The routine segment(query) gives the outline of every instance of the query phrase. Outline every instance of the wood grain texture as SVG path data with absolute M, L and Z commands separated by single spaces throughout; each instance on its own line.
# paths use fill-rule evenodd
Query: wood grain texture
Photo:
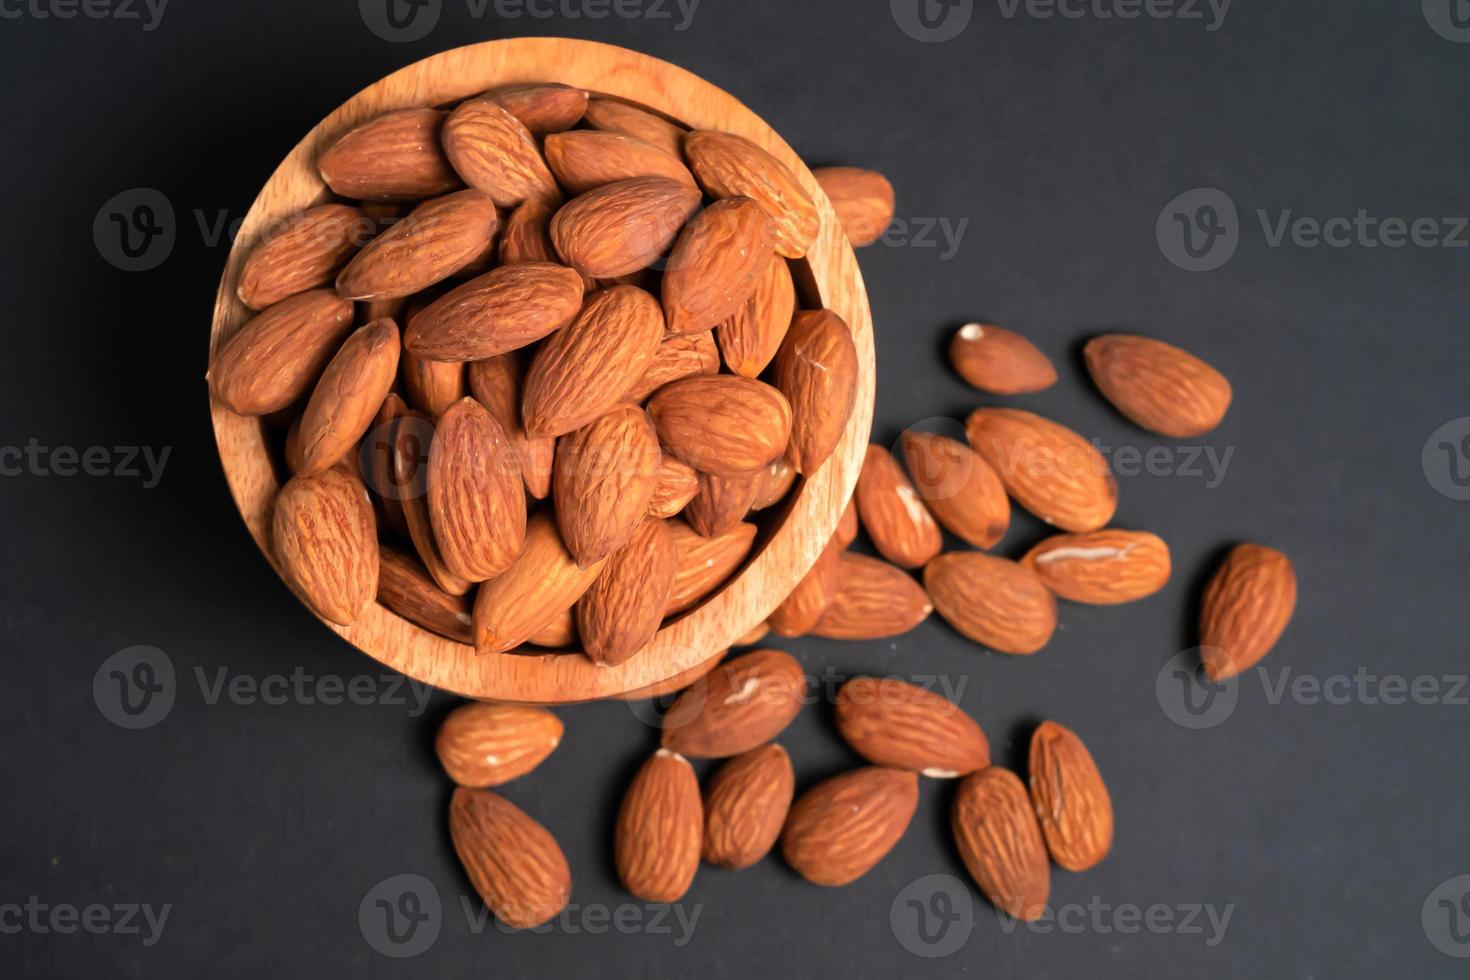
M 314 164 L 318 155 L 349 129 L 381 113 L 405 107 L 444 105 L 506 83 L 556 81 L 645 104 L 693 128 L 732 132 L 753 140 L 788 166 L 818 204 L 822 229 L 803 265 L 821 303 L 837 312 L 851 327 L 859 354 L 859 396 L 841 443 L 827 463 L 801 485 L 783 521 L 747 566 L 716 595 L 660 632 L 648 649 L 618 667 L 599 667 L 580 654 L 507 654 L 476 656 L 472 648 L 428 632 L 374 603 L 353 626 L 332 628 L 361 651 L 415 679 L 474 699 L 553 704 L 595 700 L 647 689 L 708 662 L 765 619 L 813 565 L 832 534 L 855 484 L 871 428 L 875 380 L 872 324 L 864 285 L 845 232 L 815 178 L 792 149 L 748 107 L 688 71 L 633 51 L 592 42 L 554 38 L 526 38 L 487 42 L 447 51 L 400 70 L 353 97 L 309 133 L 272 175 L 244 220 L 221 281 L 213 319 L 211 354 L 249 317 L 235 290 L 245 257 L 264 232 L 289 215 L 330 198 Z M 211 398 L 212 418 L 226 479 L 253 539 L 280 572 L 270 544 L 270 514 L 278 486 L 260 420 L 236 416 Z

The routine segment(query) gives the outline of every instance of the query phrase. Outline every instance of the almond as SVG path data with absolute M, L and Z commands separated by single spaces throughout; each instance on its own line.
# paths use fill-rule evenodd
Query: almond
M 433 424 L 420 414 L 410 413 L 398 419 L 392 430 L 394 484 L 411 540 L 424 566 L 440 589 L 451 595 L 463 596 L 471 589 L 471 583 L 450 571 L 434 536 L 427 494 L 428 465 L 434 433 Z
M 317 166 L 323 181 L 338 195 L 356 200 L 377 201 L 413 200 L 435 196 L 460 186 L 460 181 L 441 149 L 440 136 L 447 113 L 429 108 L 412 108 L 385 113 L 351 130 L 319 157 Z
M 446 773 L 459 786 L 475 789 L 497 786 L 530 773 L 557 748 L 563 733 L 563 725 L 556 715 L 543 708 L 506 704 L 472 703 L 462 705 L 451 711 L 439 728 L 435 743 L 435 751 Z
M 1045 522 L 1075 533 L 1103 528 L 1111 519 L 1117 507 L 1117 486 L 1105 459 L 1086 439 L 1064 426 L 1029 412 L 1010 409 L 980 409 L 971 414 L 965 426 L 972 449 L 993 468 L 1012 497 L 1026 509 Z
M 910 631 L 929 616 L 934 607 L 925 591 L 904 571 L 885 562 L 861 554 L 843 554 L 840 558 L 836 593 L 811 633 L 824 638 L 846 640 L 869 640 L 896 636 Z
M 352 303 L 337 296 L 333 290 L 323 289 L 300 293 L 274 305 L 249 320 L 220 347 L 207 374 L 212 394 L 236 415 L 259 416 L 283 410 L 308 393 L 354 323 Z
M 856 247 L 865 247 L 879 240 L 891 223 L 895 207 L 895 195 L 892 185 L 882 174 L 861 168 L 840 166 L 814 169 L 813 174 L 828 197 L 851 243 Z
M 553 617 L 526 641 L 529 645 L 551 649 L 566 649 L 576 645 L 577 639 L 575 613 L 574 609 L 570 609 Z
M 940 552 L 943 542 L 939 527 L 890 453 L 881 446 L 869 445 L 857 485 L 855 497 L 862 523 L 881 555 L 893 564 L 910 569 L 921 567 Z
M 794 282 L 786 260 L 773 251 L 765 262 L 763 271 L 757 276 L 754 291 L 717 329 L 719 347 L 725 362 L 732 372 L 748 377 L 757 378 L 776 355 L 791 324 L 796 302 Z
M 674 333 L 698 333 L 708 331 L 734 315 L 751 297 L 772 253 L 771 221 L 759 204 L 748 198 L 739 197 L 716 202 L 692 219 L 681 232 L 673 248 L 662 283 L 663 306 L 669 330 Z
M 682 512 L 691 500 L 698 494 L 700 489 L 699 474 L 691 467 L 665 454 L 662 458 L 656 475 L 654 492 L 649 507 L 649 516 L 658 519 L 670 518 Z
M 643 109 L 610 98 L 598 96 L 590 99 L 585 112 L 586 122 L 596 130 L 620 133 L 636 138 L 660 148 L 677 158 L 682 157 L 682 148 L 685 131 L 683 127 Z
M 1010 504 L 1004 486 L 992 468 L 966 445 L 938 434 L 910 430 L 903 433 L 902 444 L 906 467 L 918 497 L 943 527 L 979 549 L 991 549 L 1004 537 L 1010 521 Z
M 864 767 L 829 778 L 803 793 L 791 808 L 782 837 L 783 856 L 789 865 L 811 883 L 831 887 L 847 885 L 868 872 L 891 851 L 905 832 L 916 810 L 918 798 L 917 778 L 913 773 L 882 767 Z
M 1091 755 L 1075 733 L 1052 721 L 1041 723 L 1032 736 L 1029 753 L 1030 795 L 1048 849 L 1057 865 L 1071 871 L 1083 871 L 1094 867 L 1107 856 L 1113 840 L 1114 816 L 1109 794 Z
M 576 605 L 576 619 L 587 656 L 597 663 L 613 666 L 623 663 L 643 649 L 654 637 L 664 616 L 677 572 L 677 556 L 673 539 L 664 521 L 648 520 L 635 530 L 630 541 L 610 556 L 601 574 Z
M 991 324 L 971 323 L 961 327 L 952 341 L 949 352 L 951 363 L 962 378 L 974 387 L 992 394 L 1009 395 L 1039 392 L 1055 384 L 1057 375 L 1053 364 L 1035 345 L 1019 334 Z
M 574 196 L 607 184 L 638 177 L 661 177 L 696 186 L 692 175 L 682 161 L 665 150 L 627 135 L 590 130 L 575 130 L 548 136 L 545 142 L 546 160 L 561 185 Z
M 500 221 L 491 198 L 475 190 L 464 190 L 425 201 L 369 243 L 351 260 L 336 278 L 337 293 L 347 299 L 366 301 L 410 296 L 447 278 L 480 256 L 492 241 Z
M 406 332 L 407 348 L 422 357 L 447 361 L 477 361 L 527 346 L 570 323 L 582 307 L 583 282 L 573 270 L 552 263 L 526 262 L 498 268 L 451 290 L 411 319 Z
M 798 637 L 811 632 L 821 620 L 838 591 L 838 578 L 844 546 L 834 537 L 822 552 L 814 566 L 800 581 L 790 594 L 770 615 L 769 622 L 771 630 L 784 637 Z
M 422 628 L 468 646 L 472 641 L 471 620 L 468 602 L 461 596 L 452 596 L 440 589 L 417 560 L 386 546 L 380 546 L 380 568 L 377 592 L 377 601 L 393 612 Z
M 528 199 L 557 196 L 558 189 L 533 136 L 525 126 L 503 106 L 482 97 L 465 101 L 451 113 L 443 125 L 442 140 L 445 155 L 466 184 L 483 192 L 500 207 L 512 207 Z
M 810 248 L 820 231 L 820 217 L 812 198 L 787 167 L 765 150 L 745 138 L 733 134 L 708 131 L 694 131 L 685 136 L 684 150 L 697 179 L 710 195 L 717 198 L 748 197 L 757 202 L 772 217 L 776 251 L 789 258 L 802 258 Z
M 377 232 L 372 223 L 360 209 L 342 204 L 326 204 L 301 212 L 273 231 L 251 250 L 240 273 L 237 295 L 248 307 L 260 310 L 298 293 L 330 283 L 346 263 Z
M 1055 599 L 1039 578 L 1025 567 L 1007 559 L 975 552 L 953 552 L 936 557 L 924 570 L 924 585 L 940 615 L 961 634 L 998 652 L 1018 655 L 1034 653 L 1046 645 L 1055 629 L 1057 618 Z
M 933 692 L 893 678 L 856 677 L 843 685 L 836 697 L 836 723 L 845 741 L 859 754 L 875 764 L 914 771 L 933 778 L 952 778 L 980 770 L 990 763 L 988 742 L 978 724 L 956 704 Z
M 333 468 L 317 474 L 292 477 L 277 495 L 273 517 L 273 540 L 276 558 L 287 581 L 317 615 L 337 625 L 349 625 L 358 618 L 375 597 L 379 572 L 379 557 L 373 511 L 362 482 L 342 468 Z
M 1204 361 L 1173 345 L 1136 335 L 1116 334 L 1097 337 L 1085 344 L 1084 353 L 1089 372 L 1106 398 L 1124 415 L 1144 429 L 1169 437 L 1184 438 L 1201 435 L 1219 426 L 1232 401 L 1232 390 L 1227 378 Z
M 708 863 L 728 869 L 741 869 L 751 866 L 767 855 L 778 839 L 790 807 L 794 790 L 794 774 L 789 756 L 779 744 L 769 744 L 749 751 L 729 760 L 711 777 L 704 796 L 705 821 L 702 856 Z
M 1211 680 L 1218 682 L 1233 677 L 1255 665 L 1271 650 L 1290 620 L 1296 603 L 1297 584 L 1293 566 L 1287 556 L 1271 548 L 1253 544 L 1242 544 L 1233 549 L 1206 588 L 1203 600 L 1200 630 L 1204 667 Z
M 693 758 L 718 758 L 736 755 L 774 739 L 799 714 L 806 691 L 806 677 L 799 663 L 787 653 L 770 649 L 754 651 L 728 660 L 684 691 L 663 718 L 663 747 Z
M 844 321 L 830 310 L 800 312 L 796 316 L 778 354 L 775 384 L 791 403 L 793 416 L 792 440 L 788 454 L 799 473 L 810 476 L 830 457 L 841 438 L 856 402 L 858 359 L 851 333 Z
M 712 334 L 707 332 L 698 334 L 669 335 L 664 338 L 644 374 L 623 396 L 627 400 L 640 403 L 664 385 L 683 378 L 700 374 L 718 374 L 720 365 L 720 357 Z
M 410 405 L 432 418 L 437 419 L 452 405 L 466 395 L 465 368 L 463 363 L 428 360 L 410 352 L 403 353 L 402 362 L 404 386 Z
M 534 135 L 557 133 L 570 129 L 582 119 L 587 107 L 589 96 L 588 91 L 557 83 L 508 84 L 485 93 L 480 98 L 493 102 L 505 109 Z
M 1021 560 L 1050 590 L 1062 598 L 1077 602 L 1106 605 L 1135 601 L 1156 593 L 1168 582 L 1172 570 L 1168 545 L 1156 535 L 1146 532 L 1105 529 L 1089 533 L 1056 535 L 1037 544 Z
M 972 877 L 998 910 L 1023 921 L 1033 921 L 1045 914 L 1049 888 L 1049 869 L 1046 849 L 1024 786 L 1012 772 L 992 766 L 966 777 L 959 786 L 952 809 L 952 829 L 959 852 Z
M 757 489 L 758 476 L 717 477 L 706 474 L 698 474 L 699 491 L 684 510 L 684 517 L 698 534 L 709 537 L 724 533 L 742 522 L 752 508 Z
M 359 329 L 348 338 L 323 372 L 301 416 L 299 439 L 301 464 L 297 474 L 308 475 L 321 472 L 349 455 L 370 426 L 395 380 L 400 352 L 399 331 L 392 320 L 380 320 Z
M 761 382 L 737 376 L 703 375 L 677 380 L 659 389 L 648 402 L 648 411 L 666 448 L 675 456 L 704 473 L 720 476 L 750 475 L 781 457 L 791 436 L 792 410 L 781 392 Z
M 560 540 L 553 517 L 539 513 L 527 524 L 524 549 L 507 570 L 479 588 L 473 612 L 476 650 L 481 654 L 507 652 L 525 643 L 550 621 L 575 605 L 602 570 L 602 561 L 581 569 Z
M 617 286 L 591 295 L 576 320 L 550 337 L 541 347 L 532 362 L 525 381 L 522 410 L 525 428 L 532 437 L 560 436 L 587 425 L 617 403 L 626 391 L 644 375 L 657 352 L 666 327 L 657 299 L 634 286 Z
M 775 461 L 759 472 L 756 478 L 756 493 L 751 505 L 751 510 L 761 510 L 771 507 L 785 499 L 795 482 L 797 474 L 793 466 L 783 458 Z
M 501 425 L 519 462 L 527 491 L 537 499 L 544 499 L 550 492 L 556 440 L 551 437 L 529 438 L 522 427 L 520 411 L 523 372 L 520 352 L 509 352 L 469 363 L 467 374 L 471 393 Z
M 427 476 L 429 512 L 435 538 L 446 566 L 453 574 L 470 582 L 486 581 L 505 571 L 521 552 L 526 532 L 526 509 L 518 462 L 500 425 L 478 401 L 465 397 L 446 410 L 433 436 Z
M 670 531 L 674 540 L 678 564 L 673 591 L 670 597 L 667 615 L 673 616 L 696 606 L 725 582 L 744 562 L 752 549 L 757 529 L 753 524 L 744 523 L 725 533 L 714 537 L 701 536 L 682 521 L 670 522 Z
M 474 888 L 491 911 L 506 925 L 516 928 L 534 928 L 552 919 L 566 906 L 571 890 L 571 877 L 565 856 L 548 830 L 513 804 L 493 792 L 458 787 L 454 792 L 450 808 L 450 832 L 454 848 Z
M 581 568 L 592 566 L 626 544 L 639 524 L 645 519 L 652 497 L 660 457 L 657 436 L 645 413 L 639 407 L 623 405 L 616 408 L 560 441 L 553 477 L 553 493 L 557 522 L 562 539 Z
M 581 195 L 562 207 L 552 219 L 550 233 L 558 254 L 566 263 L 586 275 L 601 279 L 616 278 L 646 269 L 667 251 L 686 222 L 697 212 L 701 198 L 699 190 L 680 181 L 654 177 L 640 177 L 605 185 Z
M 857 538 L 859 531 L 859 523 L 855 499 L 850 499 L 840 518 L 834 537 L 845 548 L 851 545 Z
M 651 902 L 675 902 L 687 892 L 698 869 L 703 829 L 703 811 L 697 778 L 688 760 L 668 749 L 660 749 L 638 770 L 622 801 L 615 828 L 615 864 L 624 886 L 638 898 Z
M 546 262 L 555 263 L 559 261 L 550 238 L 549 228 L 551 219 L 560 205 L 553 198 L 536 198 L 524 202 L 512 211 L 506 221 L 498 241 L 499 257 L 502 264 L 508 265 L 523 262 Z

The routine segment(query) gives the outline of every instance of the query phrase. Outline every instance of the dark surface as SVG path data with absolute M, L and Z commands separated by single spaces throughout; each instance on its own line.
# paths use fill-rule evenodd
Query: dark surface
M 920 44 L 902 32 L 885 3 L 703 1 L 685 31 L 672 19 L 509 19 L 446 0 L 437 26 L 416 43 L 390 43 L 369 32 L 354 2 L 173 2 L 151 32 L 138 21 L 38 18 L 32 5 L 0 23 L 7 371 L 0 444 L 172 450 L 156 488 L 129 477 L 5 476 L 0 625 L 9 667 L 0 709 L 0 903 L 171 905 L 162 936 L 42 932 L 0 908 L 0 973 L 9 976 L 692 976 L 1300 977 L 1464 975 L 1447 910 L 1466 890 L 1450 879 L 1468 872 L 1464 608 L 1470 504 L 1438 492 L 1420 462 L 1431 432 L 1469 413 L 1466 248 L 1271 245 L 1257 215 L 1447 217 L 1470 214 L 1464 174 L 1470 48 L 1433 32 L 1416 3 L 1239 3 L 1215 32 L 1198 19 L 1040 19 L 977 2 L 969 28 L 948 43 Z M 210 309 L 228 243 L 200 228 L 241 217 L 277 161 L 322 116 L 369 82 L 421 56 L 484 38 L 552 33 L 621 43 L 682 64 L 742 98 L 812 162 L 870 165 L 892 177 L 909 230 L 861 254 L 880 340 L 876 440 L 890 443 L 905 425 L 999 401 L 1037 408 L 1118 449 L 1157 444 L 1109 410 L 1081 371 L 1080 341 L 1115 327 L 1168 338 L 1211 360 L 1233 380 L 1237 400 L 1222 428 L 1197 444 L 1233 454 L 1223 481 L 1187 474 L 1188 453 L 1170 452 L 1162 474 L 1122 475 L 1118 525 L 1156 530 L 1173 548 L 1175 578 L 1160 596 L 1118 609 L 1065 606 L 1054 643 L 1031 659 L 986 654 L 935 620 L 891 643 L 787 643 L 815 675 L 891 672 L 944 684 L 987 729 L 998 762 L 1022 769 L 1030 728 L 1052 716 L 1084 736 L 1111 786 L 1119 826 L 1112 856 L 1088 874 L 1053 873 L 1052 903 L 1073 917 L 1046 935 L 1000 922 L 974 890 L 957 891 L 974 923 L 928 934 L 960 948 L 944 959 L 915 935 L 907 885 L 932 873 L 968 882 L 946 831 L 951 785 L 924 781 L 919 814 L 893 854 L 853 887 L 818 891 L 773 857 L 743 874 L 703 870 L 680 908 L 699 919 L 689 940 L 624 894 L 611 871 L 611 812 L 656 733 L 622 703 L 565 709 L 566 741 L 541 770 L 506 792 L 556 833 L 574 869 L 576 910 L 546 935 L 510 935 L 464 916 L 465 881 L 443 830 L 449 790 L 431 755 L 432 731 L 454 700 L 438 695 L 428 707 L 211 699 L 216 677 L 365 678 L 378 702 L 394 697 L 371 663 L 317 624 L 276 579 L 240 525 L 217 464 L 202 384 Z M 1280 547 L 1296 561 L 1302 598 L 1286 637 L 1222 723 L 1195 731 L 1171 721 L 1154 683 L 1173 655 L 1192 646 L 1195 595 L 1225 546 L 1246 538 Z M 1043 395 L 998 401 L 969 390 L 943 366 L 942 345 L 954 326 L 977 317 L 1022 329 L 1058 362 L 1063 380 Z M 1156 242 L 1155 222 L 1170 199 L 1198 186 L 1224 189 L 1240 209 L 1240 248 L 1223 268 L 1197 274 L 1174 267 Z M 444 901 L 438 940 L 416 960 L 390 960 L 368 944 L 357 910 L 376 883 L 400 873 L 426 877 Z M 160 190 L 175 210 L 176 247 L 156 269 L 126 273 L 103 260 L 91 230 L 103 202 L 136 186 Z M 92 679 L 109 655 L 137 644 L 162 649 L 176 670 L 176 704 L 161 724 L 127 732 L 99 711 Z M 1358 676 L 1436 679 L 1439 704 L 1374 704 L 1372 680 L 1330 703 L 1273 691 L 1283 678 Z M 784 735 L 803 785 L 852 765 L 822 697 Z M 1178 924 L 1195 904 L 1232 914 L 1222 940 L 1202 915 L 1191 928 L 1128 932 L 1127 906 L 1165 906 Z M 919 227 L 968 221 L 955 254 Z M 1018 520 L 1001 551 L 1017 555 L 1043 532 Z

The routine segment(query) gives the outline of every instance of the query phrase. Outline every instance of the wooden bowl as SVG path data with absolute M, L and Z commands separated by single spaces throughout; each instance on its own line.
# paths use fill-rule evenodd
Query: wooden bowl
M 814 563 L 831 536 L 854 487 L 869 435 L 874 397 L 874 355 L 870 309 L 854 254 L 827 198 L 804 163 L 767 124 L 726 92 L 674 65 L 620 47 L 552 37 L 491 41 L 443 52 L 398 71 L 356 95 L 315 127 L 281 164 L 256 198 L 237 236 L 220 285 L 212 326 L 211 355 L 250 315 L 235 296 L 243 260 L 263 232 L 289 216 L 330 197 L 314 165 L 319 154 L 349 129 L 388 110 L 451 103 L 503 84 L 534 81 L 561 82 L 646 105 L 692 128 L 734 132 L 755 141 L 785 163 L 813 196 L 821 213 L 822 231 L 806 259 L 794 266 L 803 307 L 826 306 L 841 315 L 852 329 L 860 359 L 856 406 L 837 451 L 817 473 L 797 484 L 775 528 L 763 534 L 745 567 L 700 606 L 663 628 L 647 649 L 618 667 L 600 667 L 579 653 L 476 655 L 473 649 L 425 630 L 375 604 L 351 627 L 330 626 L 361 651 L 417 680 L 476 699 L 553 704 L 659 692 L 688 678 L 770 614 Z M 238 507 L 253 538 L 279 573 L 271 542 L 271 510 L 279 485 L 261 420 L 237 416 L 212 399 L 211 413 L 224 471 Z

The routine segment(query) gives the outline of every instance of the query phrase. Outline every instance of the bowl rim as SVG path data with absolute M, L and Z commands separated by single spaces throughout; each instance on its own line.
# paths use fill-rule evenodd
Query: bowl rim
M 234 293 L 245 257 L 264 233 L 291 215 L 330 196 L 314 165 L 318 154 L 349 129 L 381 113 L 402 108 L 445 105 L 501 85 L 531 82 L 563 83 L 643 105 L 692 127 L 735 133 L 756 142 L 788 166 L 817 203 L 822 228 L 805 261 L 817 300 L 847 321 L 857 347 L 859 374 L 854 409 L 836 450 L 817 472 L 800 481 L 781 521 L 736 574 L 697 607 L 661 629 L 648 648 L 618 667 L 600 667 L 578 652 L 476 655 L 473 649 L 415 625 L 375 601 L 350 627 L 323 622 L 363 653 L 413 679 L 469 698 L 554 705 L 612 698 L 650 689 L 717 657 L 771 613 L 814 564 L 831 537 L 856 484 L 872 423 L 875 371 L 871 312 L 854 252 L 831 205 L 811 171 L 775 130 L 730 94 L 681 67 L 625 48 L 586 40 L 538 37 L 487 41 L 442 51 L 402 68 L 358 92 L 316 125 L 290 152 L 266 182 L 242 222 L 222 274 L 211 327 L 209 359 L 250 314 Z M 221 462 L 232 495 L 251 536 L 279 576 L 282 570 L 272 548 L 270 519 L 278 483 L 267 446 L 265 420 L 234 415 L 211 395 L 210 410 Z

